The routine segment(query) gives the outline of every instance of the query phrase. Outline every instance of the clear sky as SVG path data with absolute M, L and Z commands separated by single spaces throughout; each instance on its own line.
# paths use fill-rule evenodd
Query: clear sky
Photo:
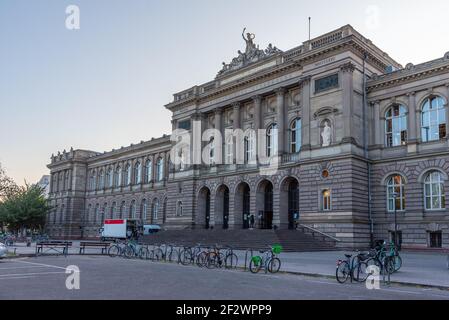
M 271 42 L 284 51 L 300 44 L 308 38 L 307 17 L 312 16 L 312 38 L 349 23 L 403 65 L 409 62 L 418 63 L 441 57 L 449 50 L 449 30 L 447 26 L 449 7 L 448 0 L 369 1 L 355 0 L 328 1 L 276 0 L 6 0 L 0 0 L 0 162 L 17 182 L 34 182 L 49 171 L 46 166 L 52 153 L 73 147 L 94 150 L 100 152 L 170 133 L 170 114 L 163 106 L 172 100 L 173 93 L 213 79 L 224 61 L 229 62 L 244 45 L 241 35 L 243 26 L 256 35 L 256 42 L 262 48 Z M 80 30 L 69 30 L 65 27 L 66 7 L 73 4 L 80 8 Z

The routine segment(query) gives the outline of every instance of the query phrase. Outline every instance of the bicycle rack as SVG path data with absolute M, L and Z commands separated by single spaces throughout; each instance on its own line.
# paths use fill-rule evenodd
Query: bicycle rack
M 252 258 L 253 254 L 253 249 L 247 249 L 245 253 L 245 262 L 244 271 L 246 271 L 248 266 L 249 269 L 248 258 L 248 253 L 250 252 L 251 254 L 250 259 Z

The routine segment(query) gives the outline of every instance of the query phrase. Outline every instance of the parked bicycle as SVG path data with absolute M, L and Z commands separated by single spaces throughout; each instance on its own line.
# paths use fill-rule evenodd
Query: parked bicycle
M 366 281 L 369 275 L 367 272 L 368 265 L 367 261 L 370 259 L 370 255 L 365 253 L 359 253 L 355 256 L 349 254 L 345 254 L 345 260 L 337 260 L 336 271 L 336 278 L 339 283 L 345 283 L 349 278 L 351 281 L 362 282 Z
M 277 256 L 281 253 L 283 247 L 276 245 L 267 250 L 263 250 L 259 251 L 261 255 L 251 257 L 249 268 L 252 273 L 258 273 L 264 267 L 265 272 L 276 273 L 280 270 L 281 262 Z

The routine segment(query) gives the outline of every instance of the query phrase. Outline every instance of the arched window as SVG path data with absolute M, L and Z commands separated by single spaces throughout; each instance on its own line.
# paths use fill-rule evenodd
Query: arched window
M 163 158 L 158 158 L 157 163 L 157 181 L 161 182 L 164 178 L 164 165 Z
M 154 199 L 152 207 L 152 217 L 153 221 L 157 220 L 158 218 L 159 205 L 159 201 L 156 197 L 156 199 Z
M 444 101 L 441 97 L 433 96 L 425 100 L 422 107 L 422 126 L 421 137 L 423 142 L 434 141 L 441 139 L 446 137 L 446 117 L 445 112 Z
M 136 219 L 136 208 L 135 201 L 134 199 L 131 203 L 130 208 L 130 218 L 132 219 Z
M 147 160 L 145 166 L 145 183 L 147 183 L 151 182 L 152 178 L 152 162 L 151 160 Z
M 330 211 L 331 209 L 331 192 L 329 189 L 325 189 L 324 191 L 323 189 L 321 196 L 322 194 L 322 210 L 325 211 Z
M 183 206 L 182 201 L 178 201 L 177 204 L 176 211 L 176 215 L 180 217 L 183 216 Z
M 244 160 L 247 165 L 250 162 L 254 159 L 255 151 L 255 131 L 253 130 L 249 130 L 245 133 L 244 140 Z
M 234 162 L 233 142 L 233 135 L 231 135 L 227 137 L 225 146 L 226 158 L 226 164 L 233 164 Z
M 122 170 L 120 166 L 118 166 L 115 171 L 115 176 L 114 181 L 115 187 L 117 187 L 121 186 L 122 182 Z
M 70 172 L 68 169 L 65 173 L 64 189 L 67 190 L 69 189 L 70 176 Z
M 302 128 L 302 123 L 300 118 L 296 118 L 291 124 L 290 128 L 291 130 L 290 135 L 290 139 L 291 153 L 297 153 L 300 151 L 302 142 L 301 130 Z
M 95 225 L 99 220 L 100 216 L 100 205 L 98 204 L 96 204 L 94 216 L 94 221 Z
M 144 221 L 146 221 L 147 217 L 147 203 L 146 199 L 143 199 L 141 205 L 141 219 Z
M 387 208 L 389 212 L 394 212 L 395 210 L 400 211 L 405 210 L 405 198 L 404 185 L 402 176 L 398 175 L 392 175 L 387 182 L 387 198 L 388 208 Z
M 92 171 L 90 178 L 90 183 L 89 181 L 90 189 L 92 191 L 96 189 L 96 175 L 95 171 Z
M 444 180 L 441 173 L 437 171 L 431 171 L 426 177 L 424 183 L 425 210 L 440 210 L 445 208 Z
M 124 200 L 121 205 L 119 215 L 120 219 L 122 219 L 126 217 L 126 204 Z
M 277 155 L 278 149 L 278 129 L 277 124 L 274 123 L 268 127 L 266 135 L 266 154 L 269 158 L 270 157 Z
M 101 211 L 100 223 L 103 224 L 106 217 L 107 209 L 107 203 L 104 203 L 103 207 Z
M 141 166 L 140 162 L 137 162 L 134 167 L 135 184 L 140 184 L 141 180 Z
M 127 164 L 125 168 L 124 179 L 125 177 L 124 184 L 126 186 L 127 186 L 131 184 L 131 165 L 129 164 Z
M 112 219 L 116 218 L 116 202 L 113 202 L 113 203 L 110 210 L 110 218 Z
M 113 172 L 112 168 L 109 168 L 107 171 L 106 176 L 106 180 L 107 186 L 108 188 L 112 188 L 113 186 Z
M 100 191 L 102 189 L 104 189 L 104 181 L 105 183 L 104 176 L 104 171 L 102 170 L 100 170 L 99 177 L 99 187 Z
M 403 145 L 405 145 L 407 140 L 407 125 L 406 108 L 402 105 L 393 105 L 386 111 L 385 116 L 386 121 L 385 126 L 385 142 L 387 147 L 393 147 Z

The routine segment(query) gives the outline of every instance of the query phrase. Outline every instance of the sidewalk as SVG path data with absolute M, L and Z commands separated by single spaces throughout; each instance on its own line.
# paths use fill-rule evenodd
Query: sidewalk
M 429 253 L 401 252 L 401 256 L 403 261 L 402 268 L 391 276 L 391 282 L 409 285 L 421 285 L 449 289 L 449 269 L 447 269 L 447 254 Z M 336 263 L 337 259 L 343 259 L 345 253 L 351 253 L 346 251 L 332 251 L 330 252 L 288 253 L 282 253 L 280 257 L 282 264 L 280 271 L 311 276 L 335 277 Z M 25 243 L 19 243 L 12 247 L 8 247 L 9 251 L 13 253 L 15 247 L 17 255 L 35 255 L 35 244 L 33 243 L 31 247 L 26 247 Z M 79 254 L 79 241 L 73 241 L 73 246 L 69 250 L 69 254 Z M 245 263 L 245 251 L 238 251 L 239 266 L 243 267 Z M 99 254 L 99 249 L 86 249 L 86 254 Z

